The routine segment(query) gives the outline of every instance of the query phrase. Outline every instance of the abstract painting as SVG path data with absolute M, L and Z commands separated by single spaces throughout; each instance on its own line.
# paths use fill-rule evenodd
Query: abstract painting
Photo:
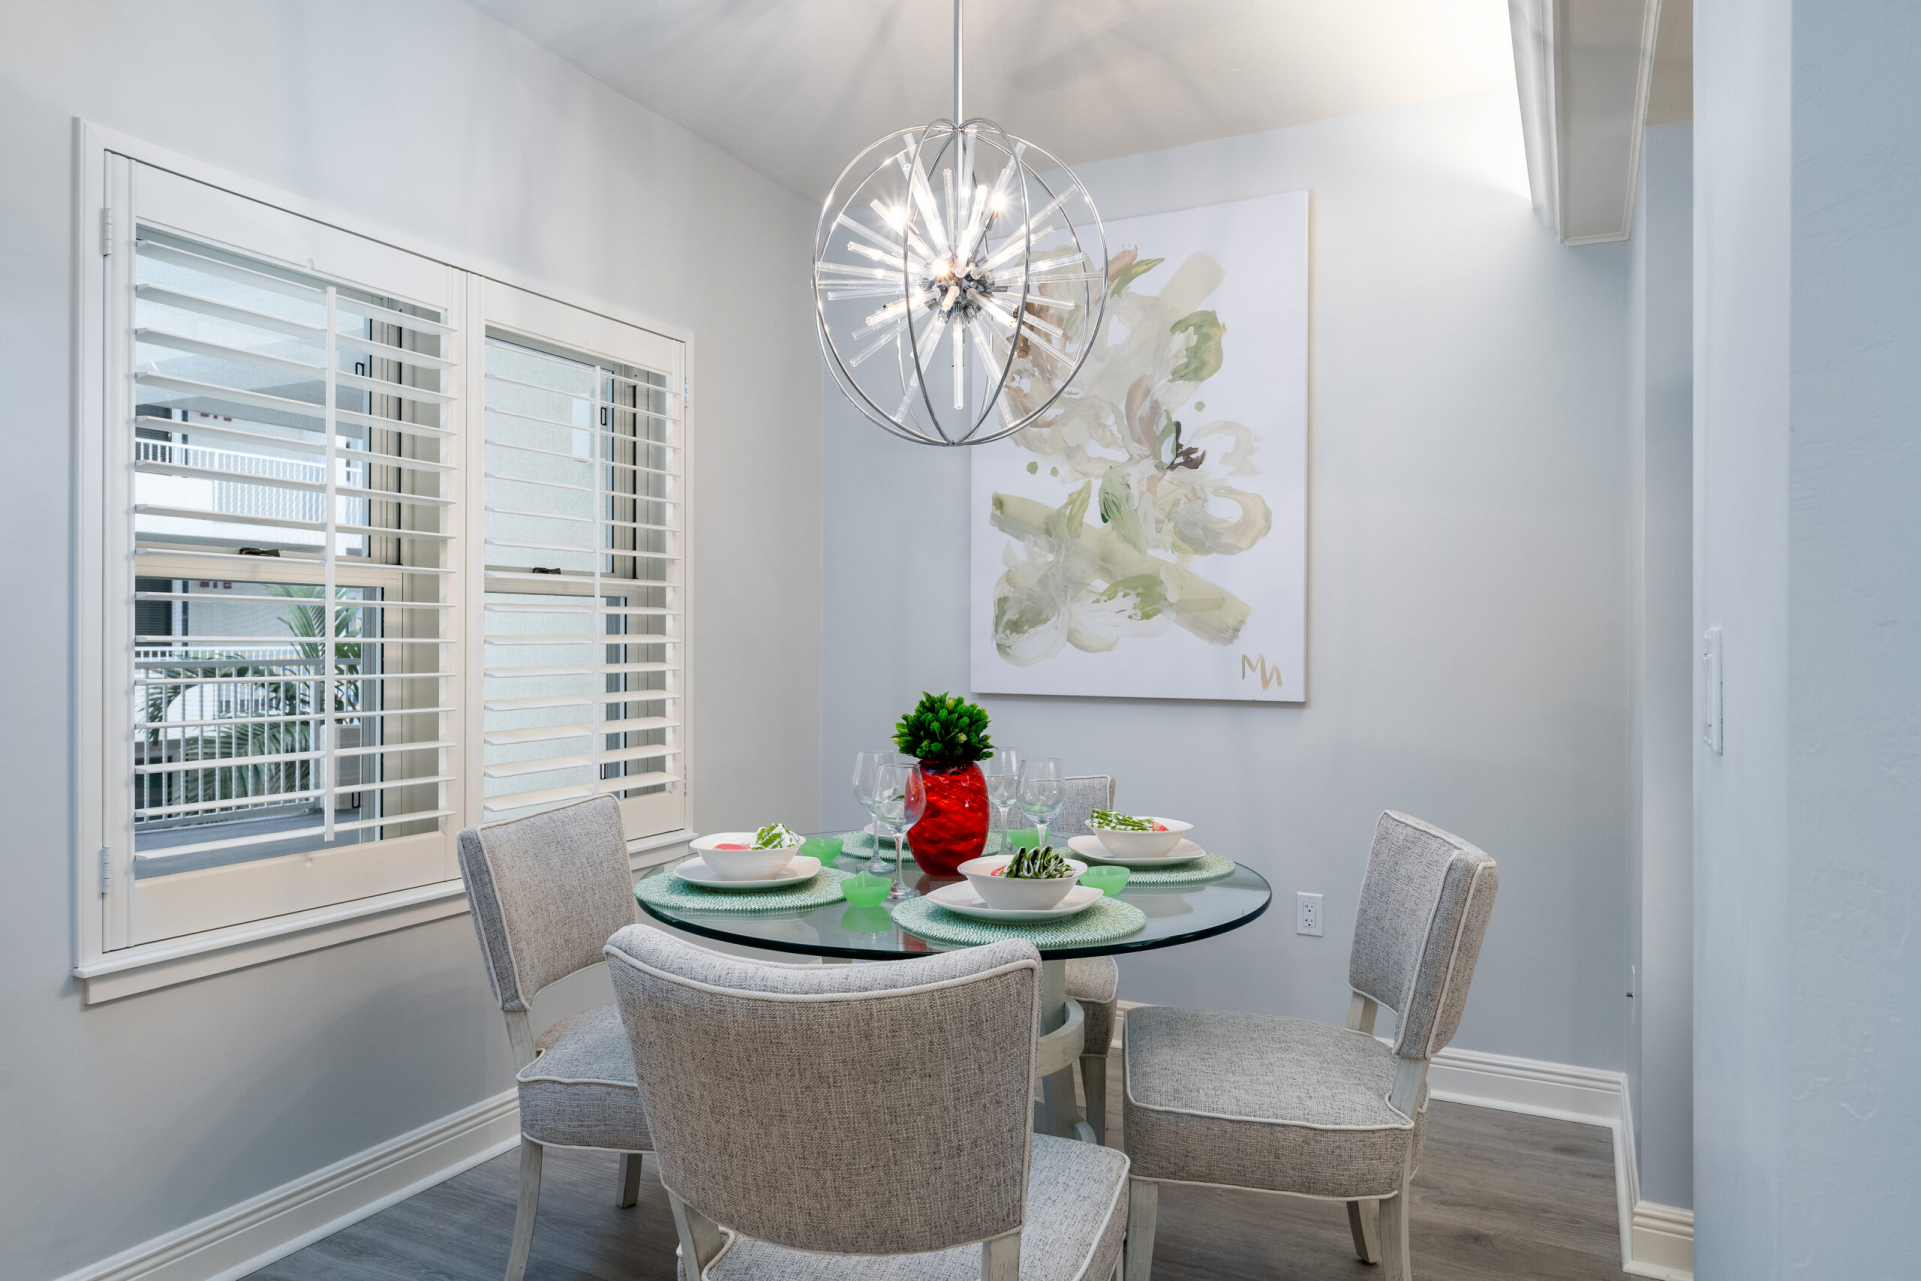
M 1105 319 L 1074 387 L 1045 418 L 1005 441 L 972 451 L 970 638 L 972 688 L 975 692 L 1295 702 L 1305 699 L 1306 448 L 1308 293 L 1308 195 L 1298 192 L 1108 222 L 1109 280 Z

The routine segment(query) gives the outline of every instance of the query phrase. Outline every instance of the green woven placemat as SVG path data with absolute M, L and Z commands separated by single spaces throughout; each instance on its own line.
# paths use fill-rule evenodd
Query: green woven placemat
M 865 831 L 858 830 L 840 833 L 844 855 L 854 855 L 865 858 L 873 856 L 877 843 L 883 857 L 891 861 L 894 854 L 894 844 L 891 837 L 879 838 Z M 911 839 L 904 836 L 901 843 L 902 853 L 911 856 Z
M 1197 884 L 1221 878 L 1232 873 L 1237 865 L 1234 860 L 1217 854 L 1209 853 L 1189 863 L 1163 870 L 1146 870 L 1138 867 L 1132 868 L 1127 888 Z
M 1144 911 L 1120 899 L 1104 897 L 1086 910 L 1065 919 L 1028 924 L 997 924 L 956 915 L 923 896 L 894 902 L 890 909 L 896 924 L 905 931 L 932 941 L 974 945 L 1006 939 L 1024 939 L 1043 949 L 1079 947 L 1124 937 L 1143 928 L 1147 920 Z
M 841 901 L 840 883 L 853 873 L 824 868 L 811 879 L 783 889 L 762 891 L 714 891 L 690 884 L 673 875 L 672 867 L 664 867 L 636 881 L 634 891 L 637 899 L 658 907 L 674 909 L 748 912 L 816 907 Z

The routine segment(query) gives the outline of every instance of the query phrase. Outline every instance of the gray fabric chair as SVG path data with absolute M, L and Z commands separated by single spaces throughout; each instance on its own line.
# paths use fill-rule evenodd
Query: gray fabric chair
M 1079 1061 L 1087 1118 L 1100 1142 L 1106 1143 L 1106 1095 L 1107 1063 L 1117 1016 L 1118 967 L 1112 957 L 1074 958 L 1066 963 L 1066 994 L 1081 1004 L 1084 1015 L 1084 1051 Z M 1113 808 L 1116 784 L 1112 776 L 1079 776 L 1066 779 L 1066 804 L 1050 832 L 1050 842 L 1064 845 L 1067 837 L 1086 833 L 1088 820 L 1094 808 Z M 990 822 L 994 831 L 1002 828 L 997 811 Z
M 1040 961 L 1030 943 L 1009 941 L 894 963 L 845 967 L 762 963 L 714 953 L 638 925 L 619 931 L 605 947 L 618 1006 L 626 1026 L 680 1240 L 684 1281 L 979 1281 L 1110 1281 L 1119 1271 L 1128 1160 L 1115 1150 L 1031 1133 L 1030 1097 L 1039 1013 Z
M 1387 812 L 1379 819 L 1358 907 L 1350 963 L 1351 1002 L 1347 1028 L 1275 1016 L 1154 1008 L 1135 1009 L 1125 1023 L 1124 1147 L 1133 1162 L 1125 1281 L 1149 1281 L 1159 1182 L 1203 1183 L 1346 1201 L 1357 1254 L 1366 1262 L 1384 1262 L 1383 1281 L 1413 1281 L 1407 1245 L 1407 1192 L 1426 1130 L 1426 1068 L 1457 1028 L 1499 882 L 1496 863 L 1473 845 L 1407 815 Z M 1384 1005 L 1400 1014 L 1399 1032 L 1391 1048 L 1373 1037 L 1376 1013 Z
M 502 1009 L 516 1061 L 522 1138 L 520 1195 L 506 1279 L 518 1281 L 526 1267 L 537 1209 L 544 1147 L 552 1145 L 610 1149 L 621 1153 L 617 1207 L 636 1204 L 643 1154 L 653 1147 L 625 1031 L 611 1003 L 558 1022 L 535 1039 L 530 1032 L 529 1007 L 540 989 L 599 962 L 608 936 L 639 919 L 618 800 L 604 795 L 534 816 L 459 832 L 458 857 L 492 990 Z

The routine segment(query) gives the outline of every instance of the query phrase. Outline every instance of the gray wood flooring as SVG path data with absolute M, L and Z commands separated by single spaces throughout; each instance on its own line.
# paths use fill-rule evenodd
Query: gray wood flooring
M 1416 1181 L 1410 1235 L 1418 1281 L 1617 1281 L 1621 1274 L 1610 1133 L 1602 1128 L 1434 1102 L 1421 1171 Z M 515 1207 L 518 1157 L 510 1152 L 380 1212 L 253 1274 L 258 1281 L 498 1281 L 504 1267 Z M 1168 1187 L 1162 1191 L 1154 1271 L 1155 1281 L 1281 1281 L 1379 1277 L 1353 1255 L 1344 1209 L 1339 1204 L 1200 1188 Z M 675 1237 L 664 1193 L 648 1164 L 636 1208 L 615 1210 L 616 1159 L 612 1154 L 550 1150 L 527 1281 L 673 1281 Z M 1118 1051 L 1110 1071 L 1110 1143 L 1120 1146 Z

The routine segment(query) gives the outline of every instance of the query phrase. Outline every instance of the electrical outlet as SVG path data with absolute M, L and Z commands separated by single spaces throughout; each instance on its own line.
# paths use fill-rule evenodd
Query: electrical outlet
M 1323 895 L 1318 893 L 1297 892 L 1297 934 L 1312 936 L 1323 936 Z

